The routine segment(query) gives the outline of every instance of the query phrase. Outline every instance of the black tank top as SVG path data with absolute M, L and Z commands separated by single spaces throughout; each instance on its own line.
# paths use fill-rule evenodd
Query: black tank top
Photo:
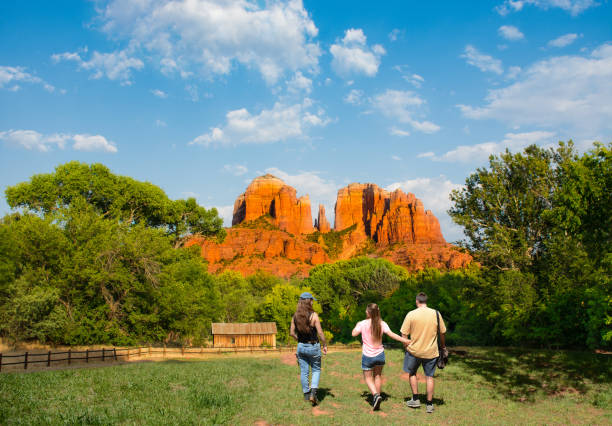
M 295 326 L 296 332 L 298 336 L 298 343 L 318 343 L 318 337 L 316 327 L 312 326 L 309 327 L 310 329 L 309 333 L 302 333 L 298 328 L 296 320 L 294 315 L 293 319 Z M 312 312 L 308 319 L 309 324 L 312 316 Z

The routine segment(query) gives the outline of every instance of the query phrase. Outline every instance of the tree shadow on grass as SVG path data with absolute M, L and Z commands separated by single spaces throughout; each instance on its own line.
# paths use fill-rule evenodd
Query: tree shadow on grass
M 440 406 L 445 404 L 445 402 L 443 398 L 439 398 L 433 397 L 432 402 L 436 405 Z M 422 405 L 426 403 L 426 394 L 417 394 L 418 398 Z M 404 402 L 406 402 L 412 398 L 411 395 L 410 397 L 406 397 L 404 398 Z
M 320 402 L 324 400 L 327 397 L 335 398 L 335 396 L 331 390 L 330 388 L 319 388 L 317 391 L 317 398 Z
M 369 404 L 372 405 L 373 403 L 373 396 L 370 392 L 366 391 L 363 391 L 360 396 Z M 387 401 L 390 398 L 392 398 L 392 395 L 388 394 L 385 392 L 381 392 L 381 396 L 383 401 Z
M 566 394 L 586 394 L 592 385 L 588 382 L 597 383 L 609 383 L 612 379 L 612 357 L 606 355 L 587 352 L 505 348 L 488 348 L 481 350 L 458 351 L 452 354 L 451 362 L 463 367 L 468 373 L 483 379 L 499 394 L 507 398 L 519 401 L 534 401 L 538 393 L 552 396 Z M 458 375 L 457 379 L 462 380 Z

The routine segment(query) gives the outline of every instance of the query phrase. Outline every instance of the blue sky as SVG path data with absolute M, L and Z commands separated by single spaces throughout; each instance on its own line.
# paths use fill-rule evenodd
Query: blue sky
M 227 221 L 234 201 L 252 178 L 269 171 L 311 197 L 314 216 L 319 202 L 324 204 L 331 222 L 336 191 L 350 182 L 372 182 L 388 189 L 400 188 L 413 193 L 439 217 L 445 237 L 452 242 L 462 237 L 447 215 L 449 191 L 460 186 L 472 171 L 487 164 L 487 155 L 536 143 L 543 146 L 572 138 L 581 149 L 587 149 L 594 140 L 610 142 L 612 129 L 612 13 L 608 1 L 581 0 L 412 1 L 388 1 L 375 4 L 341 1 L 235 1 L 210 0 L 30 1 L 7 0 L 0 3 L 0 190 L 68 161 L 101 162 L 115 172 L 151 182 L 163 188 L 172 199 L 194 196 L 206 207 L 216 207 Z M 10 211 L 2 198 L 0 215 Z

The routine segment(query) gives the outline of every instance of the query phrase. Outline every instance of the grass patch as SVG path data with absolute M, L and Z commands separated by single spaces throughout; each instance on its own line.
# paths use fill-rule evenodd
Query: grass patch
M 356 229 L 357 225 L 353 223 L 353 225 L 341 231 L 330 230 L 329 232 L 323 233 L 317 231 L 308 235 L 306 239 L 311 242 L 318 243 L 321 237 L 323 240 L 323 247 L 328 256 L 332 259 L 335 259 L 341 253 L 343 246 L 342 237 L 352 232 Z
M 385 400 L 379 413 L 372 413 L 367 402 L 367 389 L 361 378 L 360 351 L 332 353 L 324 358 L 320 390 L 321 405 L 315 409 L 303 402 L 295 358 L 291 353 L 250 358 L 224 357 L 201 361 L 146 362 L 99 368 L 88 368 L 30 373 L 9 373 L 0 375 L 0 424 L 252 424 L 259 419 L 274 424 L 406 424 L 412 422 L 474 424 L 610 424 L 612 420 L 612 356 L 582 352 L 527 350 L 492 348 L 460 348 L 465 352 L 451 355 L 451 363 L 442 371 L 436 372 L 435 414 L 427 415 L 424 408 L 413 410 L 406 407 L 403 402 L 411 395 L 409 385 L 401 370 L 403 354 L 400 350 L 387 350 L 387 364 L 383 372 Z M 426 391 L 422 382 L 419 389 L 422 395 Z
M 242 222 L 233 227 L 240 228 L 254 229 L 275 230 L 281 230 L 273 223 L 274 219 L 271 215 L 263 215 L 255 219 L 250 221 Z

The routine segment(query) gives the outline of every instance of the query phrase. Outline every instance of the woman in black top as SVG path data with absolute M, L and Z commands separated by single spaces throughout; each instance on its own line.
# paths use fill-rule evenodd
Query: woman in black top
M 290 335 L 298 341 L 297 350 L 297 357 L 301 373 L 301 382 L 304 399 L 311 402 L 314 406 L 318 403 L 317 394 L 321 368 L 321 350 L 325 355 L 327 352 L 327 347 L 324 334 L 321 327 L 319 317 L 312 307 L 314 298 L 311 293 L 305 292 L 300 295 L 296 311 L 291 322 Z M 309 386 L 309 367 L 312 371 L 311 383 Z M 319 338 L 322 343 L 319 343 Z

